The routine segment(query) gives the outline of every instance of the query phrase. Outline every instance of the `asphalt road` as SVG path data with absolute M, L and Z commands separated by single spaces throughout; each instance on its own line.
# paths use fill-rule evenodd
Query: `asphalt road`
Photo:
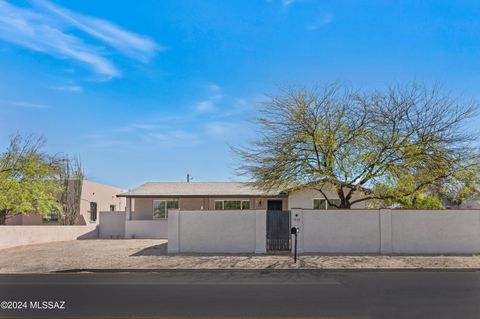
M 256 317 L 367 318 L 480 318 L 480 272 L 320 272 L 316 271 L 294 272 L 274 272 L 212 271 L 176 272 L 154 273 L 98 273 L 26 275 L 0 275 L 0 304 L 9 308 L 22 307 L 27 309 L 0 309 L 0 318 L 33 317 L 55 318 L 84 317 L 102 318 L 171 317 L 201 317 L 205 318 Z M 61 308 L 65 309 L 38 309 L 53 307 Z

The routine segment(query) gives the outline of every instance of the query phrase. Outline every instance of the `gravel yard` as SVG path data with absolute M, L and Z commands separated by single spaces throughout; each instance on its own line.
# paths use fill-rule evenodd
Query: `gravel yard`
M 330 255 L 306 254 L 299 256 L 297 264 L 293 264 L 293 258 L 289 255 L 255 255 L 195 254 L 167 255 L 167 240 L 131 240 L 81 240 L 24 246 L 0 250 L 0 273 L 39 273 L 78 269 L 294 269 L 298 268 L 307 269 L 376 269 L 403 268 L 407 269 L 422 268 L 432 269 L 445 268 L 480 268 L 480 256 L 384 256 L 362 255 Z

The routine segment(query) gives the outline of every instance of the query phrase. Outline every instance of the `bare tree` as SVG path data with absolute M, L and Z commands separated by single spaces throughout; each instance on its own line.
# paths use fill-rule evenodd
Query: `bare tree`
M 473 103 L 463 103 L 440 93 L 438 89 L 414 84 L 406 87 L 393 87 L 386 90 L 362 93 L 337 85 L 331 85 L 320 91 L 302 88 L 286 90 L 279 96 L 273 96 L 259 111 L 258 124 L 260 129 L 259 136 L 249 147 L 233 148 L 243 161 L 239 171 L 251 177 L 254 185 L 262 189 L 312 187 L 318 190 L 333 207 L 348 208 L 357 203 L 368 200 L 393 200 L 412 195 L 443 179 L 449 178 L 462 171 L 467 171 L 479 165 L 479 155 L 468 143 L 472 139 L 465 131 L 464 122 L 474 115 L 477 106 Z M 329 188 L 336 192 L 340 200 L 339 206 L 328 200 L 325 190 Z
M 73 225 L 77 222 L 80 212 L 80 206 L 84 173 L 79 159 L 73 159 L 65 158 L 59 170 L 59 176 L 62 189 L 59 200 L 61 205 L 61 209 L 59 213 L 59 223 L 66 225 Z

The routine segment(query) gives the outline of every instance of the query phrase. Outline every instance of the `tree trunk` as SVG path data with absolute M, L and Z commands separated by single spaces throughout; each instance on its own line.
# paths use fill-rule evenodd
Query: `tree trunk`
M 345 194 L 343 188 L 337 188 L 337 193 L 339 197 L 340 201 L 340 205 L 338 208 L 350 209 L 351 207 L 350 201 Z

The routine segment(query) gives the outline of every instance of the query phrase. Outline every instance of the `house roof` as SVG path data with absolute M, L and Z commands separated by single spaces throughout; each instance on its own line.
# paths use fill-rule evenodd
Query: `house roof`
M 266 192 L 253 187 L 250 183 L 234 182 L 151 182 L 147 182 L 132 190 L 116 195 L 119 197 L 176 197 L 225 196 L 275 196 L 284 195 L 277 191 Z

